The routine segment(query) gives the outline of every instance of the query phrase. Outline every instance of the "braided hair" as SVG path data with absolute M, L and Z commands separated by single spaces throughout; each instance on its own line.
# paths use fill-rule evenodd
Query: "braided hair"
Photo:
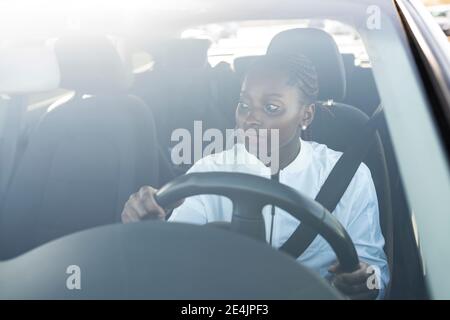
M 296 87 L 299 91 L 299 95 L 302 99 L 302 103 L 306 103 L 307 105 L 316 104 L 319 92 L 319 83 L 316 69 L 310 60 L 306 56 L 298 54 L 293 54 L 271 53 L 260 57 L 251 64 L 247 73 L 257 70 L 272 70 L 284 73 L 288 79 L 287 84 Z M 310 128 L 302 133 L 302 138 L 306 140 L 311 140 L 312 133 Z

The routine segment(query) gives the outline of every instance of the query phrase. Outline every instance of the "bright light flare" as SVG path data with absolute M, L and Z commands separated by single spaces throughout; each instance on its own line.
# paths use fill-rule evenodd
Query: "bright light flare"
M 185 11 L 202 11 L 210 5 L 208 1 L 202 0 L 159 0 L 153 1 L 137 0 L 23 0 L 6 0 L 0 2 L 0 40 L 23 38 L 43 38 L 62 34 L 73 31 L 96 32 L 105 33 L 115 28 L 132 27 L 142 13 L 149 19 L 153 18 L 158 19 L 167 15 L 179 14 Z

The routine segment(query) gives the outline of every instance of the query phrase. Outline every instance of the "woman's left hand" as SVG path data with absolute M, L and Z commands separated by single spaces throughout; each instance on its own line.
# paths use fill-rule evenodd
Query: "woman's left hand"
M 371 277 L 376 277 L 374 269 L 364 262 L 360 262 L 359 267 L 357 270 L 350 273 L 344 273 L 339 270 L 339 263 L 335 264 L 329 268 L 329 272 L 334 275 L 332 282 L 332 285 L 351 299 L 358 300 L 365 300 L 376 299 L 379 293 L 379 290 L 373 286 L 373 282 Z

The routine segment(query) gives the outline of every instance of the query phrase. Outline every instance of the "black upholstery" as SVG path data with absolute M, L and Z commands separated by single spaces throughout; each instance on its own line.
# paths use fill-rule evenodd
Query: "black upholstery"
M 269 46 L 267 54 L 287 52 L 305 55 L 312 61 L 316 68 L 319 80 L 319 97 L 323 102 L 317 104 L 315 117 L 311 125 L 304 134 L 305 139 L 310 139 L 317 142 L 325 144 L 330 148 L 344 153 L 346 147 L 358 133 L 369 118 L 365 113 L 352 106 L 336 102 L 345 98 L 346 78 L 342 57 L 332 37 L 324 31 L 318 29 L 300 28 L 281 32 L 274 37 Z M 384 150 L 379 134 L 377 134 L 375 142 L 365 159 L 364 162 L 370 169 L 375 186 L 379 203 L 380 219 L 381 228 L 386 241 L 385 248 L 390 267 L 392 268 L 393 240 L 393 227 L 390 185 Z
M 243 81 L 246 74 L 250 66 L 259 56 L 242 56 L 244 57 L 239 57 L 234 59 L 233 64 L 234 71 L 241 82 Z
M 152 54 L 156 61 L 158 67 L 174 69 L 183 68 L 190 68 L 194 69 L 199 68 L 203 68 L 208 65 L 207 52 L 211 44 L 210 40 L 204 39 L 169 39 L 157 47 L 152 49 Z
M 332 99 L 336 101 L 341 101 L 345 97 L 346 85 L 345 71 L 342 59 L 336 44 L 331 35 L 319 29 L 309 28 L 299 28 L 284 31 L 277 34 L 271 41 L 267 50 L 267 54 L 276 53 L 290 53 L 301 54 L 309 58 L 315 66 L 318 75 L 320 88 L 319 99 L 324 100 Z
M 372 70 L 371 68 L 363 67 L 355 65 L 355 56 L 352 54 L 341 54 L 344 62 L 347 83 L 346 98 L 341 102 L 355 106 L 370 116 L 381 102 L 376 85 Z
M 155 49 L 151 52 L 155 59 L 154 70 L 137 76 L 132 92 L 141 97 L 152 109 L 156 119 L 158 137 L 165 166 L 170 169 L 162 171 L 161 182 L 169 182 L 174 176 L 184 173 L 191 165 L 186 165 L 174 167 L 170 160 L 170 150 L 177 142 L 171 142 L 171 135 L 175 129 L 186 129 L 193 134 L 194 121 L 202 121 L 202 129 L 215 128 L 222 130 L 234 127 L 234 110 L 237 103 L 239 91 L 238 81 L 233 79 L 234 76 L 230 67 L 221 63 L 213 69 L 207 61 L 207 49 L 204 40 L 192 39 L 179 39 L 163 44 L 162 48 Z M 194 160 L 193 153 L 191 164 Z M 164 173 L 171 171 L 168 175 Z
M 166 43 L 154 53 L 155 65 L 152 71 L 142 74 L 136 79 L 132 92 L 143 98 L 154 111 L 156 117 L 161 120 L 161 125 L 158 130 L 161 140 L 166 146 L 172 132 L 175 128 L 191 128 L 194 120 L 202 120 L 209 127 L 230 127 L 229 116 L 230 112 L 226 102 L 220 101 L 221 105 L 217 105 L 221 97 L 228 96 L 222 92 L 227 90 L 223 86 L 225 77 L 232 77 L 231 69 L 222 63 L 214 68 L 209 65 L 207 58 L 207 53 L 209 42 L 205 46 L 205 41 L 198 39 L 175 39 Z M 224 86 L 230 90 L 237 90 L 228 83 Z M 177 117 L 172 116 L 177 113 Z M 226 114 L 226 119 L 222 117 Z M 227 124 L 223 123 L 227 119 Z
M 213 100 L 213 107 L 216 109 L 222 120 L 218 127 L 220 129 L 233 128 L 235 123 L 235 113 L 239 98 L 241 86 L 238 75 L 234 72 L 229 64 L 225 62 L 221 62 L 211 69 L 211 88 Z
M 352 53 L 345 53 L 341 54 L 347 78 L 346 77 L 347 82 L 348 80 L 349 73 L 351 73 L 353 69 L 355 66 L 355 55 Z M 350 72 L 348 72 L 349 70 Z
M 131 84 L 131 70 L 127 70 L 117 51 L 106 37 L 98 36 L 72 36 L 59 39 L 55 44 L 54 50 L 57 56 L 61 75 L 60 86 L 84 94 L 90 94 L 125 93 Z
M 158 155 L 156 151 L 156 137 L 153 117 L 148 107 L 140 99 L 121 93 L 113 92 L 113 86 L 108 86 L 108 94 L 104 93 L 105 87 L 95 81 L 103 81 L 101 77 L 94 77 L 86 68 L 94 62 L 89 60 L 90 55 L 78 56 L 78 50 L 57 51 L 58 60 L 70 64 L 70 58 L 80 68 L 69 70 L 77 75 L 62 74 L 62 78 L 78 79 L 74 82 L 65 82 L 68 89 L 82 89 L 71 100 L 63 102 L 45 115 L 33 132 L 6 196 L 0 219 L 0 259 L 10 258 L 50 240 L 79 230 L 120 221 L 120 214 L 129 195 L 138 190 L 144 184 L 156 184 L 158 171 Z M 121 83 L 119 79 L 108 79 L 108 83 Z M 105 50 L 104 61 L 111 61 Z M 81 85 L 86 70 L 85 88 Z M 94 95 L 83 98 L 83 94 L 88 92 Z M 95 53 L 95 45 L 88 42 Z M 84 45 L 78 39 L 76 45 Z M 60 68 L 67 73 L 69 69 Z M 125 73 L 116 73 L 121 77 Z M 99 58 L 92 56 L 93 61 Z

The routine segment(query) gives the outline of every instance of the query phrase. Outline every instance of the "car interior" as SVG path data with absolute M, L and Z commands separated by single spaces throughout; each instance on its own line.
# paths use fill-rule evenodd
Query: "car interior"
M 0 71 L 7 64 L 19 83 L 26 79 L 40 79 L 34 83 L 28 80 L 22 88 L 0 81 L 0 92 L 9 95 L 1 98 L 8 111 L 17 113 L 10 146 L 1 146 L 8 156 L 2 157 L 2 168 L 9 168 L 7 181 L 4 174 L 0 205 L 0 260 L 13 259 L 41 245 L 70 234 L 100 226 L 120 223 L 120 214 L 128 197 L 143 185 L 151 185 L 159 188 L 184 175 L 190 166 L 171 164 L 170 153 L 174 145 L 170 133 L 177 128 L 184 128 L 192 132 L 194 121 L 202 121 L 204 129 L 217 128 L 223 131 L 234 127 L 234 116 L 241 84 L 248 68 L 259 55 L 244 55 L 212 65 L 209 54 L 212 44 L 210 39 L 169 37 L 139 44 L 139 49 L 152 58 L 151 68 L 134 74 L 112 38 L 104 35 L 76 35 L 62 36 L 51 43 L 45 51 L 31 50 L 33 45 L 0 54 Z M 370 140 L 362 143 L 367 150 L 360 156 L 371 172 L 377 193 L 382 232 L 386 241 L 385 248 L 391 274 L 391 282 L 386 294 L 387 299 L 415 299 L 427 297 L 424 272 L 394 151 L 382 110 L 383 106 L 370 65 L 360 65 L 354 53 L 342 53 L 333 35 L 323 29 L 311 27 L 297 27 L 277 32 L 261 54 L 277 52 L 303 54 L 315 64 L 319 79 L 319 97 L 313 122 L 302 138 L 325 144 L 332 149 L 346 153 L 365 136 Z M 261 261 L 258 249 L 249 246 L 238 250 L 254 252 L 247 258 L 249 267 L 241 267 L 235 282 L 246 283 L 246 274 Z M 223 250 L 236 244 L 221 245 L 210 229 L 199 232 L 198 237 L 210 241 Z M 364 129 L 378 110 L 381 118 L 373 135 L 364 135 Z M 168 241 L 161 228 L 147 236 L 149 241 Z M 214 256 L 218 252 L 206 246 L 199 251 Z M 172 298 L 169 283 L 167 289 L 158 296 Z M 275 257 L 269 268 L 276 270 L 278 261 Z M 342 179 L 336 179 L 330 189 L 336 189 Z M 53 94 L 45 98 L 35 98 L 44 92 Z M 197 253 L 198 265 L 206 259 Z M 175 234 L 184 236 L 181 229 Z M 177 276 L 179 283 L 186 280 Z M 208 263 L 217 264 L 213 258 Z M 205 188 L 215 187 L 206 183 Z M 298 271 L 289 269 L 292 274 Z M 191 182 L 200 184 L 201 180 Z

